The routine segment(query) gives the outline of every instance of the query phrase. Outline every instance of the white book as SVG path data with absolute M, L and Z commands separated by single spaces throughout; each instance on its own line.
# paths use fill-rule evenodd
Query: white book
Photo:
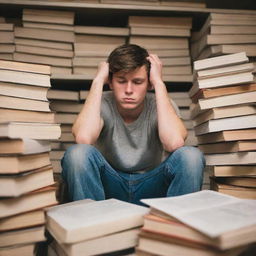
M 55 237 L 57 241 L 64 243 L 74 243 L 87 240 L 125 230 L 141 226 L 143 225 L 143 216 L 148 213 L 149 210 L 145 207 L 129 203 L 115 199 L 109 199 L 107 200 L 88 202 L 88 200 L 82 200 L 75 202 L 50 208 L 47 212 L 47 227 L 51 234 Z
M 210 237 L 215 238 L 220 237 L 227 232 L 234 232 L 244 227 L 253 226 L 256 228 L 256 220 L 255 216 L 256 208 L 256 200 L 244 200 L 231 196 L 225 195 L 214 191 L 206 190 L 201 191 L 179 196 L 163 198 L 145 199 L 140 200 L 151 207 L 171 216 L 192 227 Z M 237 246 L 248 243 L 246 241 L 238 241 Z M 247 237 L 247 240 L 255 241 L 256 237 Z
M 219 67 L 224 66 L 237 64 L 244 63 L 249 61 L 248 57 L 247 57 L 245 52 L 239 52 L 241 53 L 229 54 L 231 55 L 226 55 L 210 58 L 205 59 L 203 60 L 199 60 L 194 62 L 194 70 L 197 70 L 195 71 L 206 69 Z
M 220 119 L 210 120 L 200 125 L 195 127 L 195 134 L 198 135 L 215 132 L 227 130 L 235 130 L 240 129 L 255 128 L 256 126 L 256 115 L 245 115 L 247 116 L 242 116 L 226 118 Z

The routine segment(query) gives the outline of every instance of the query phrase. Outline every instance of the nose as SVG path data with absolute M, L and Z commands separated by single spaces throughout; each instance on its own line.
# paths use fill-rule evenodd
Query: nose
M 127 82 L 125 89 L 125 93 L 130 95 L 131 94 L 133 93 L 133 86 L 131 82 Z

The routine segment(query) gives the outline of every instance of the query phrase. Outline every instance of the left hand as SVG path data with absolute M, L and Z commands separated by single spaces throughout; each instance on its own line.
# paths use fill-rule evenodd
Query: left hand
M 150 70 L 150 75 L 149 79 L 152 87 L 155 88 L 155 87 L 158 83 L 162 83 L 162 63 L 158 56 L 155 54 L 149 54 L 149 56 L 147 58 L 151 65 Z

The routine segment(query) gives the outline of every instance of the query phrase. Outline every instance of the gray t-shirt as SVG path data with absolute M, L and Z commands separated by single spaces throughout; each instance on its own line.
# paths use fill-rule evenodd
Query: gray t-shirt
M 104 121 L 104 126 L 95 146 L 97 147 L 111 166 L 116 170 L 124 172 L 145 172 L 153 169 L 161 163 L 163 154 L 163 148 L 158 135 L 157 119 L 155 95 L 152 93 L 147 93 L 145 100 L 145 104 L 142 112 L 134 122 L 129 124 L 125 124 L 117 109 L 113 93 L 111 92 L 103 92 L 101 108 L 101 116 Z M 173 105 L 178 115 L 179 115 L 178 109 L 174 102 L 172 102 Z

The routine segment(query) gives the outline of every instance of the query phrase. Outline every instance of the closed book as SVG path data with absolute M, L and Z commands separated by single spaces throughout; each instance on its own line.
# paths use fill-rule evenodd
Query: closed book
M 222 166 L 207 166 L 206 169 L 210 176 L 223 177 L 238 176 L 236 177 L 242 176 L 240 177 L 247 176 L 256 176 L 256 166 L 254 165 L 224 165 Z
M 35 244 L 36 243 L 31 243 L 33 244 L 29 244 L 14 246 L 16 245 L 12 246 L 4 247 L 0 248 L 0 250 L 1 256 L 17 256 L 15 255 L 24 256 L 34 256 Z
M 119 36 L 129 36 L 129 28 L 122 27 L 118 27 L 94 26 L 75 26 L 74 29 L 75 33 L 78 34 L 89 34 L 102 35 Z
M 35 123 L 28 123 L 14 122 L 10 122 L 8 123 L 0 123 L 0 137 L 17 138 L 26 138 L 42 140 L 52 140 L 57 139 L 60 137 L 61 133 L 60 126 L 57 124 Z
M 215 178 L 216 181 L 222 184 L 237 186 L 244 187 L 255 188 L 256 190 L 256 176 L 253 176 L 249 177 L 221 177 Z
M 74 243 L 110 234 L 124 230 L 142 226 L 143 222 L 143 215 L 149 212 L 147 208 L 114 199 L 109 199 L 107 200 L 91 202 L 87 200 L 82 200 L 72 203 L 66 204 L 61 206 L 53 207 L 47 211 L 47 228 L 56 239 L 62 243 Z
M 70 31 L 74 31 L 74 26 L 70 25 L 60 24 L 54 24 L 43 22 L 38 23 L 27 21 L 23 21 L 23 27 L 32 28 L 39 28 L 48 29 L 59 30 Z
M 74 101 L 79 101 L 79 92 L 77 91 L 58 90 L 50 89 L 47 94 L 47 98 L 53 100 L 57 100 Z
M 0 182 L 1 189 L 0 194 L 1 197 L 17 197 L 21 195 L 43 187 L 49 186 L 54 184 L 53 175 L 53 171 L 51 167 L 50 166 L 46 166 L 38 169 L 29 171 L 14 175 L 1 175 Z
M 26 212 L 42 208 L 51 206 L 56 204 L 57 203 L 55 194 L 56 192 L 54 187 L 53 186 L 49 186 L 23 195 L 17 198 L 13 198 L 3 199 L 0 202 L 0 218 L 12 216 Z
M 77 114 L 81 111 L 84 104 L 80 104 L 76 102 L 73 102 L 61 100 L 55 100 L 50 103 L 50 109 L 53 111 L 61 113 L 77 113 Z

